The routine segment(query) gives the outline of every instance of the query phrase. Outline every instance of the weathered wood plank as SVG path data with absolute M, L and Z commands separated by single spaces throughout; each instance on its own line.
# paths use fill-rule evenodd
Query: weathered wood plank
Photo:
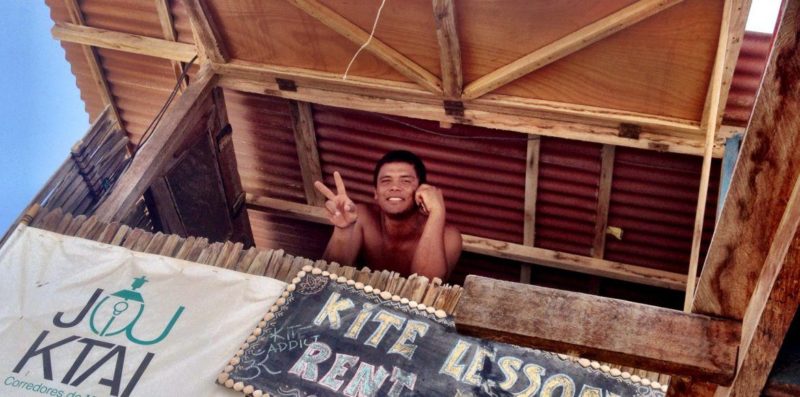
M 693 306 L 693 312 L 737 319 L 742 319 L 766 258 L 795 180 L 800 174 L 800 117 L 800 76 L 797 66 L 800 61 L 800 25 L 798 21 L 798 1 L 792 0 L 785 12 L 756 102 L 752 118 L 746 133 L 725 204 L 713 238 L 699 283 Z
M 596 296 L 503 281 L 470 275 L 466 280 L 463 294 L 456 308 L 455 322 L 459 332 L 484 338 L 569 354 L 578 354 L 584 357 L 650 370 L 686 375 L 718 383 L 727 383 L 733 379 L 740 331 L 740 323 L 630 302 Z
M 53 37 L 58 40 L 91 46 L 150 56 L 188 63 L 197 53 L 193 45 L 125 33 L 67 23 L 56 23 L 51 30 Z
M 440 79 L 414 62 L 409 58 L 393 49 L 373 36 L 368 45 L 365 49 L 411 80 L 437 95 L 442 93 L 442 85 Z M 286 0 L 290 3 L 335 31 L 360 47 L 369 40 L 370 34 L 316 0 Z
M 529 54 L 482 77 L 467 85 L 463 91 L 463 98 L 468 99 L 475 99 L 521 77 L 556 61 L 624 29 L 681 2 L 683 0 L 641 0 L 635 3 L 534 51 Z
M 309 205 L 318 206 L 323 206 L 325 202 L 325 198 L 314 186 L 314 181 L 322 181 L 322 173 L 317 146 L 316 135 L 311 105 L 306 102 L 291 101 L 290 108 L 297 153 L 302 177 L 306 200 Z
M 592 252 L 592 256 L 596 258 L 603 258 L 604 254 L 608 223 L 608 212 L 610 203 L 611 189 L 615 156 L 615 146 L 604 145 L 602 149 L 601 158 L 601 171 L 598 192 L 596 219 Z
M 685 275 L 637 266 L 534 247 L 474 236 L 462 234 L 463 250 L 484 255 L 508 259 L 566 270 L 666 288 L 680 290 L 685 287 Z M 325 209 L 282 200 L 247 194 L 247 204 L 254 208 L 264 208 L 281 211 L 298 219 L 319 223 L 329 224 Z
M 137 201 L 156 177 L 162 174 L 165 167 L 172 162 L 177 151 L 190 139 L 193 132 L 200 130 L 195 125 L 201 117 L 208 98 L 218 78 L 208 65 L 204 65 L 198 73 L 194 81 L 167 111 L 149 139 L 132 160 L 129 168 L 120 176 L 111 192 L 95 213 L 100 221 L 107 222 L 120 219 Z
M 713 148 L 718 124 L 714 123 L 705 124 L 705 143 L 698 196 L 690 255 L 687 283 L 684 305 L 684 311 L 690 312 L 695 291 L 696 279 L 705 218 Z M 726 0 L 724 7 L 720 35 L 714 66 L 710 80 L 709 93 L 710 100 L 704 117 L 709 120 L 717 120 L 718 116 L 723 110 L 720 101 L 725 63 L 727 40 L 732 12 L 732 0 Z
M 800 225 L 800 177 L 795 183 L 791 196 L 774 237 L 768 254 L 743 319 L 741 343 L 736 376 L 730 387 L 720 388 L 716 395 L 720 397 L 735 396 L 751 396 L 760 393 L 766 382 L 800 302 L 800 296 L 797 292 L 797 287 L 800 282 L 800 235 L 797 230 Z M 788 12 L 800 12 L 800 8 L 789 7 Z M 793 2 L 797 6 L 800 2 Z
M 184 0 L 184 4 L 186 8 L 195 37 L 201 61 L 205 59 L 211 62 L 218 63 L 225 63 L 229 58 L 220 34 L 217 30 L 215 25 L 208 12 L 205 1 L 201 0 Z
M 531 136 L 527 143 L 526 168 L 525 185 L 523 239 L 523 245 L 528 246 L 534 246 L 535 238 L 535 222 L 538 182 L 540 151 L 541 142 L 539 136 Z M 532 269 L 530 264 L 523 264 L 520 273 L 520 282 L 527 283 L 531 282 Z
M 464 117 L 447 116 L 440 102 L 435 104 L 408 100 L 390 99 L 380 96 L 339 92 L 301 86 L 295 91 L 281 91 L 274 81 L 255 81 L 249 78 L 232 77 L 224 72 L 219 84 L 225 88 L 326 105 L 421 119 L 454 123 L 465 123 L 478 126 L 544 136 L 549 136 L 611 145 L 694 155 L 702 154 L 703 142 L 696 138 L 662 133 L 642 132 L 638 139 L 619 137 L 619 127 L 594 125 L 581 122 L 566 122 L 548 118 L 497 112 L 493 110 L 483 110 L 467 106 Z M 722 152 L 721 148 L 715 148 L 714 156 L 721 156 Z
M 437 36 L 440 52 L 440 63 L 443 93 L 445 97 L 453 99 L 461 97 L 463 83 L 463 79 L 460 44 L 457 32 L 455 20 L 455 9 L 453 0 L 433 0 L 433 7 L 434 19 L 436 26 Z

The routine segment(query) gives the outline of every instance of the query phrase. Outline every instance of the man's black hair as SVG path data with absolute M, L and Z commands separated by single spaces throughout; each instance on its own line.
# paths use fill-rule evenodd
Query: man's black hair
M 391 163 L 406 163 L 412 165 L 414 168 L 420 185 L 426 182 L 426 169 L 422 160 L 415 154 L 406 150 L 396 150 L 386 153 L 376 164 L 373 173 L 373 185 L 377 187 L 377 180 L 380 169 L 384 164 Z

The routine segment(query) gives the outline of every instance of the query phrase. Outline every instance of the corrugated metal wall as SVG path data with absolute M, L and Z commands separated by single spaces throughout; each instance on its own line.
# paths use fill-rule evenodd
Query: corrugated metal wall
M 748 121 L 754 106 L 756 93 L 760 84 L 772 43 L 772 35 L 767 33 L 746 32 L 734 73 L 724 115 L 724 123 L 730 125 L 745 126 Z

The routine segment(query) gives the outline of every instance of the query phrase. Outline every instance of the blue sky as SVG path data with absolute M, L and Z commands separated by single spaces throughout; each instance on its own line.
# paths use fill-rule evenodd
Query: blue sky
M 0 106 L 0 118 L 3 130 L 0 134 L 0 180 L 2 184 L 2 197 L 0 201 L 0 234 L 4 232 L 24 209 L 46 181 L 68 156 L 70 147 L 84 135 L 89 126 L 89 120 L 62 48 L 50 35 L 52 24 L 49 15 L 49 9 L 42 0 L 0 0 L 0 38 L 0 51 L 3 55 L 0 65 L 0 85 L 3 89 Z
M 2 184 L 2 198 L 0 202 L 0 233 L 4 232 L 23 210 L 45 182 L 69 155 L 69 149 L 89 128 L 89 120 L 61 45 L 50 36 L 51 22 L 48 9 L 43 0 L 0 0 L 0 33 L 5 39 L 0 41 L 0 51 L 4 56 L 0 63 L 0 85 L 3 89 L 0 106 L 0 118 L 3 130 L 0 136 L 0 180 Z M 758 0 L 753 3 L 747 29 L 772 32 L 780 0 Z

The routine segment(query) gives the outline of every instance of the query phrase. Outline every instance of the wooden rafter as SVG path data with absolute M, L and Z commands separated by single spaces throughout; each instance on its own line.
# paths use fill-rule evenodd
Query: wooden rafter
M 615 147 L 610 145 L 604 145 L 602 149 L 601 160 L 601 171 L 600 180 L 598 188 L 598 195 L 596 217 L 592 252 L 592 256 L 596 258 L 603 258 L 604 256 L 608 222 L 608 214 L 610 202 L 612 181 L 615 156 Z
M 433 4 L 434 20 L 436 25 L 437 37 L 440 50 L 440 59 L 443 93 L 445 97 L 453 99 L 461 97 L 463 83 L 463 79 L 461 61 L 461 51 L 455 21 L 455 9 L 453 0 L 433 0 Z
M 732 15 L 729 20 L 727 39 L 726 51 L 719 103 L 724 107 L 727 101 L 732 82 L 736 64 L 738 60 L 739 53 L 744 40 L 745 31 L 745 27 L 751 5 L 752 0 L 733 0 L 731 8 Z M 709 86 L 709 94 L 706 99 L 706 103 L 701 124 L 703 128 L 707 125 L 708 109 L 711 104 L 711 95 Z M 724 113 L 719 111 L 716 122 L 718 126 L 721 123 Z
M 536 204 L 537 200 L 538 180 L 540 157 L 540 149 L 541 141 L 539 136 L 531 136 L 527 143 L 524 210 L 523 239 L 523 245 L 533 247 L 535 242 Z M 531 264 L 523 264 L 521 269 L 520 282 L 525 283 L 530 283 L 532 274 Z
M 442 93 L 442 84 L 440 79 L 404 55 L 393 49 L 374 36 L 365 49 L 411 80 L 437 95 Z M 335 31 L 355 44 L 361 46 L 369 40 L 370 34 L 319 2 L 315 0 L 286 0 L 291 4 Z
M 752 117 L 745 136 L 726 200 L 709 250 L 694 302 L 694 312 L 742 319 L 755 286 L 756 275 L 760 273 L 771 242 L 786 207 L 786 198 L 790 196 L 794 182 L 800 174 L 800 136 L 796 133 L 800 126 L 800 79 L 795 78 L 793 66 L 800 62 L 800 29 L 797 0 L 790 0 L 782 21 L 755 105 Z
M 151 38 L 143 36 L 123 33 L 85 26 L 66 23 L 56 23 L 51 31 L 54 38 L 64 41 L 82 44 L 88 46 L 97 47 L 150 56 L 182 62 L 188 62 L 197 54 L 194 45 Z
M 508 259 L 566 270 L 659 287 L 680 290 L 685 287 L 685 275 L 633 265 L 615 262 L 545 249 L 469 235 L 462 233 L 463 247 L 464 251 L 495 257 Z M 280 211 L 288 216 L 293 216 L 299 219 L 324 224 L 330 224 L 324 208 L 295 203 L 282 200 L 248 194 L 247 199 L 248 205 L 256 209 L 260 208 Z
M 96 85 L 104 105 L 109 106 L 112 114 L 122 130 L 124 131 L 124 127 L 112 92 L 105 77 L 99 58 L 94 48 L 83 44 L 82 48 L 87 61 L 88 68 Z M 72 23 L 76 25 L 85 25 L 84 17 L 77 0 L 64 0 L 66 8 Z
M 687 284 L 684 306 L 684 311 L 691 311 L 691 306 L 695 291 L 695 284 L 705 219 L 705 211 L 707 204 L 708 188 L 711 170 L 712 154 L 717 128 L 716 123 L 706 123 L 705 144 L 696 212 L 690 256 Z M 709 94 L 711 100 L 705 118 L 709 120 L 715 120 L 722 111 L 721 98 L 722 82 L 725 64 L 725 60 L 727 49 L 730 20 L 732 15 L 732 0 L 726 0 L 724 7 L 722 22 L 720 30 L 720 36 L 710 83 Z
M 603 297 L 504 281 L 469 275 L 464 285 L 464 292 L 457 306 L 455 320 L 459 333 L 561 353 L 567 353 L 647 370 L 686 375 L 719 383 L 728 383 L 733 379 L 740 328 L 738 322 L 685 313 L 679 311 Z
M 304 102 L 291 101 L 290 107 L 297 153 L 307 204 L 315 206 L 322 207 L 325 202 L 325 198 L 314 186 L 314 181 L 322 181 L 322 174 L 317 145 L 313 116 L 310 103 Z
M 421 89 L 417 84 L 353 76 L 344 82 L 339 74 L 297 68 L 256 64 L 243 61 L 234 60 L 224 64 L 213 64 L 214 70 L 224 76 L 223 82 L 244 91 L 275 95 L 290 95 L 278 92 L 275 78 L 289 79 L 312 90 L 323 90 L 321 97 L 357 95 L 362 100 L 371 99 L 376 103 L 389 99 L 401 101 L 398 106 L 391 105 L 393 109 L 401 109 L 401 115 L 438 121 L 446 123 L 465 122 L 492 128 L 503 128 L 517 131 L 621 146 L 697 155 L 701 155 L 703 142 L 695 138 L 699 133 L 699 123 L 660 116 L 640 114 L 609 109 L 498 95 L 489 95 L 470 102 L 464 117 L 458 120 L 445 114 L 441 107 L 441 98 Z M 192 45 L 91 28 L 82 28 L 60 38 L 65 41 L 81 41 L 97 46 L 169 59 L 190 60 Z M 641 125 L 643 130 L 638 139 L 619 137 L 618 125 L 622 123 Z M 318 94 L 304 95 L 307 89 L 301 89 L 294 99 L 314 102 Z M 723 148 L 714 146 L 714 157 L 721 157 Z M 419 109 L 425 115 L 417 115 L 414 110 L 406 115 L 402 109 Z M 152 41 L 152 45 L 142 46 Z
M 800 296 L 797 292 L 797 284 L 800 280 L 800 236 L 797 232 L 800 224 L 800 178 L 795 183 L 792 193 L 764 264 L 762 271 L 743 319 L 739 364 L 736 377 L 731 387 L 719 388 L 718 397 L 756 395 L 763 389 L 790 325 L 800 303 Z
M 641 0 L 547 45 L 534 51 L 529 54 L 482 77 L 469 84 L 463 89 L 463 99 L 475 99 L 532 72 L 586 47 L 681 2 L 683 0 Z
M 223 63 L 229 60 L 228 54 L 223 44 L 222 39 L 215 25 L 208 12 L 205 0 L 185 0 L 184 3 L 186 7 L 195 36 L 198 49 L 197 50 L 200 55 L 201 62 L 206 60 L 216 63 Z
M 161 27 L 165 39 L 172 42 L 177 42 L 177 38 L 173 19 L 169 7 L 169 0 L 154 0 L 158 14 Z M 183 73 L 183 66 L 181 62 L 177 61 L 172 61 L 171 63 L 176 79 L 180 78 Z M 181 89 L 184 90 L 188 84 L 188 78 L 185 77 L 181 82 Z
M 175 160 L 176 155 L 196 131 L 206 131 L 196 125 L 202 116 L 202 106 L 210 102 L 210 95 L 218 78 L 208 65 L 204 65 L 198 73 L 194 81 L 166 112 L 148 140 L 139 150 L 126 171 L 119 177 L 110 193 L 96 211 L 95 214 L 100 221 L 107 222 L 118 220 L 126 214 L 128 209 L 132 207 L 156 178 L 160 176 Z

